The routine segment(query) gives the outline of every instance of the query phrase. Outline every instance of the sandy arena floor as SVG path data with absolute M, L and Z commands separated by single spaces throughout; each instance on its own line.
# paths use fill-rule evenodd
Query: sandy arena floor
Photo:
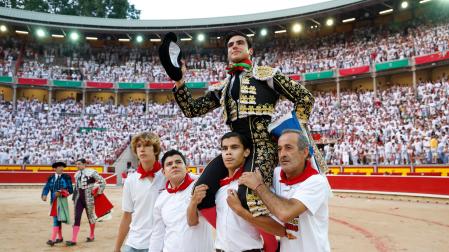
M 380 197 L 362 196 L 351 194 L 335 194 L 330 203 L 330 239 L 332 251 L 368 252 L 373 251 L 385 252 L 396 251 L 448 251 L 449 237 L 449 205 L 447 201 L 433 202 L 426 202 L 427 200 L 416 202 L 416 199 L 404 198 L 384 199 Z M 112 219 L 98 223 L 96 230 L 96 240 L 92 243 L 86 243 L 85 239 L 88 235 L 87 217 L 83 216 L 77 247 L 68 248 L 63 243 L 50 247 L 45 244 L 50 235 L 51 220 L 49 216 L 49 204 L 40 200 L 41 188 L 9 188 L 1 187 L 0 192 L 0 251 L 112 251 L 121 215 L 121 188 L 107 188 L 106 193 L 115 206 L 115 210 L 112 215 Z M 71 226 L 63 225 L 64 240 L 69 240 L 71 236 Z M 70 202 L 71 210 L 73 210 L 73 206 Z M 73 211 L 71 215 L 73 222 Z

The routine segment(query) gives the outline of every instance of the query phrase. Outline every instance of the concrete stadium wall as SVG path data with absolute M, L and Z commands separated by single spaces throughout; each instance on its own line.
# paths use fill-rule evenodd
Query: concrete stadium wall
M 45 103 L 48 102 L 48 90 L 42 89 L 31 88 L 25 87 L 18 87 L 17 90 L 17 98 L 19 99 L 23 97 L 30 99 L 33 97 L 40 101 Z
M 60 101 L 69 98 L 76 99 L 78 93 L 82 93 L 81 91 L 71 90 L 55 90 L 53 94 L 53 96 L 56 101 Z
M 132 92 L 120 93 L 118 98 L 119 104 L 128 105 L 128 103 L 129 99 L 134 100 L 140 100 L 144 102 L 146 101 L 146 95 L 144 91 L 140 91 L 142 92 Z
M 172 95 L 171 90 L 168 90 L 163 92 L 157 93 L 152 93 L 151 97 L 151 101 L 153 101 L 157 103 L 161 103 L 161 104 L 169 102 L 173 100 L 174 100 L 173 93 Z
M 13 99 L 13 89 L 9 87 L 4 86 L 0 86 L 0 93 L 3 93 L 3 97 L 4 101 L 12 101 Z
M 445 67 L 441 67 L 433 69 L 432 72 L 431 76 L 433 81 L 437 81 L 443 78 L 443 77 L 448 78 L 449 74 L 449 66 L 443 66 Z
M 366 78 L 362 79 L 354 80 L 352 83 L 352 87 L 364 90 L 368 90 L 372 91 L 373 89 L 373 82 L 372 78 Z
M 92 104 L 95 100 L 95 98 L 99 99 L 101 103 L 102 102 L 107 102 L 110 100 L 114 103 L 115 99 L 115 95 L 112 91 L 110 92 L 87 92 L 86 95 L 86 103 L 88 104 Z

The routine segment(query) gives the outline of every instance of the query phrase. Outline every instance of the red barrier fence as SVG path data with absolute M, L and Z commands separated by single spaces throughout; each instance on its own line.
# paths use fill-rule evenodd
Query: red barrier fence
M 381 176 L 373 175 L 369 176 L 363 175 L 360 176 L 356 175 L 327 175 L 328 179 L 332 189 L 346 190 L 369 191 L 394 192 L 405 193 L 428 194 L 449 195 L 449 177 L 406 176 Z
M 21 172 L 13 171 L 0 171 L 0 183 L 8 183 L 12 184 L 23 183 L 46 183 L 49 176 L 54 174 L 54 172 L 35 172 L 19 171 Z M 100 173 L 101 176 L 106 179 L 107 184 L 117 184 L 117 177 L 112 173 Z M 73 179 L 75 173 L 71 172 L 67 172 L 72 178 L 72 182 L 74 182 L 74 177 Z

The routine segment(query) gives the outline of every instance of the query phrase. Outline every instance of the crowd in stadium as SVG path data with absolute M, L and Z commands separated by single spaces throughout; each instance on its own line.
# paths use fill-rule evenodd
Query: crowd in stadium
M 163 149 L 176 148 L 186 154 L 190 164 L 205 164 L 218 154 L 218 139 L 227 130 L 222 123 L 215 122 L 222 114 L 217 110 L 201 118 L 189 119 L 184 117 L 175 103 L 162 104 L 150 103 L 147 108 L 143 101 L 135 101 L 126 106 L 114 106 L 112 100 L 95 102 L 85 107 L 84 114 L 81 104 L 70 98 L 47 105 L 30 97 L 20 99 L 17 104 L 17 112 L 13 114 L 11 102 L 3 102 L 0 93 L 0 163 L 18 164 L 27 163 L 49 163 L 60 159 L 72 162 L 80 157 L 86 157 L 92 163 L 100 164 L 113 162 L 128 143 L 131 135 L 144 130 L 156 131 L 161 137 Z M 309 126 L 321 147 L 327 164 L 394 164 L 449 163 L 449 87 L 447 76 L 437 82 L 423 82 L 419 84 L 416 97 L 411 87 L 395 86 L 381 91 L 376 101 L 373 91 L 351 90 L 342 91 L 339 104 L 335 93 L 330 92 L 315 92 L 315 107 L 309 122 Z M 337 33 L 322 37 L 282 37 L 255 41 L 256 52 L 252 59 L 254 65 L 268 65 L 278 67 L 284 74 L 292 74 L 321 71 L 336 68 L 348 68 L 449 50 L 449 24 L 446 19 L 436 16 L 433 20 L 416 18 L 409 22 L 395 25 L 356 28 L 349 33 Z M 106 82 L 163 82 L 169 80 L 158 60 L 158 43 L 148 47 L 129 47 L 121 45 L 79 43 L 73 44 L 57 42 L 26 43 L 15 36 L 0 40 L 0 76 L 99 81 Z M 187 81 L 192 82 L 217 81 L 226 77 L 226 52 L 217 40 L 217 48 L 200 49 L 191 43 L 183 43 L 189 69 Z M 289 101 L 278 104 L 278 116 L 292 110 Z
M 122 148 L 128 144 L 129 137 L 138 132 L 146 130 L 157 132 L 161 137 L 163 149 L 178 149 L 185 153 L 190 164 L 205 164 L 220 153 L 218 142 L 220 136 L 228 130 L 223 123 L 216 122 L 221 116 L 221 112 L 217 110 L 203 117 L 191 119 L 184 117 L 174 102 L 165 104 L 149 103 L 147 114 L 145 104 L 140 101 L 132 102 L 127 106 L 114 106 L 111 101 L 99 102 L 86 106 L 85 114 L 81 116 L 82 106 L 71 99 L 54 103 L 50 108 L 46 103 L 25 99 L 18 101 L 16 114 L 12 114 L 12 105 L 4 102 L 0 110 L 0 163 L 49 163 L 59 159 L 73 161 L 82 156 L 97 164 L 113 162 Z M 395 86 L 379 92 L 379 99 L 374 99 L 373 91 L 346 91 L 341 93 L 340 104 L 334 92 L 315 92 L 316 101 L 309 123 L 309 127 L 313 134 L 319 136 L 318 143 L 322 144 L 323 154 L 328 164 L 426 164 L 449 163 L 449 84 L 447 78 L 437 82 L 424 82 L 418 85 L 416 98 L 411 86 Z M 286 100 L 278 104 L 277 112 L 273 120 L 290 111 L 292 104 Z
M 253 65 L 267 65 L 279 67 L 284 74 L 294 74 L 327 70 L 335 68 L 347 68 L 400 59 L 415 56 L 447 51 L 449 38 L 449 23 L 443 19 L 432 22 L 415 20 L 397 26 L 382 26 L 357 28 L 348 33 L 336 33 L 323 37 L 280 37 L 275 39 L 255 40 L 256 53 L 253 58 Z M 159 82 L 170 81 L 160 64 L 156 44 L 149 47 L 135 47 L 131 48 L 121 45 L 110 45 L 92 46 L 87 43 L 72 45 L 58 42 L 36 43 L 30 43 L 26 44 L 22 54 L 20 54 L 21 42 L 14 38 L 10 38 L 0 43 L 0 73 L 11 76 L 14 72 L 14 61 L 19 59 L 20 66 L 16 71 L 18 76 L 36 78 L 83 80 L 106 82 Z M 194 45 L 182 42 L 186 52 L 189 69 L 187 81 L 194 82 L 218 81 L 226 77 L 226 50 L 212 48 L 200 49 Z

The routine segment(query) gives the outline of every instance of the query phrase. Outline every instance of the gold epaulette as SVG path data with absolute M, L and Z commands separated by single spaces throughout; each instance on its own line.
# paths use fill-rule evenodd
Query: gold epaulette
M 253 76 L 255 79 L 264 81 L 274 77 L 273 76 L 276 74 L 277 70 L 278 69 L 267 66 L 255 66 L 253 70 Z

